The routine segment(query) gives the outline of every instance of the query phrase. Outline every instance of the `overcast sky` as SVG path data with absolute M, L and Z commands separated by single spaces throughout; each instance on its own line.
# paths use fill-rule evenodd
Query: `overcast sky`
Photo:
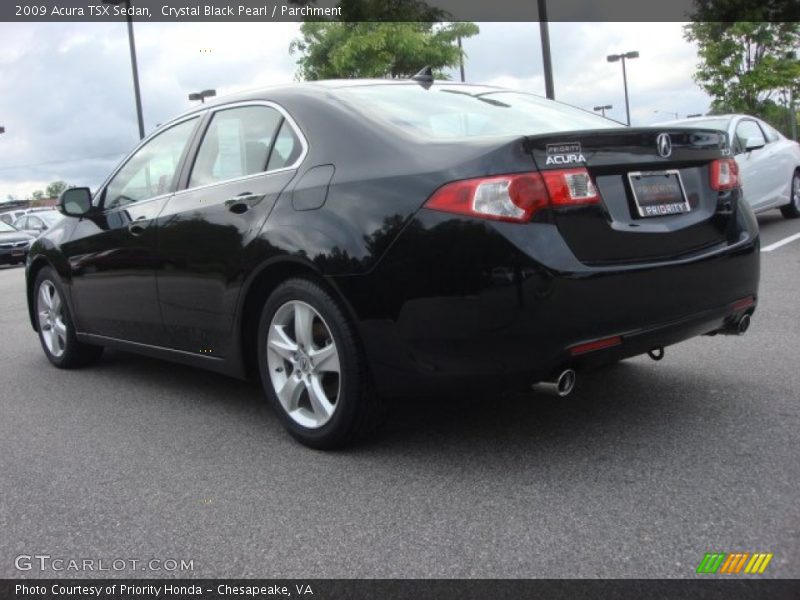
M 0 137 L 0 201 L 8 196 L 23 197 L 57 179 L 95 188 L 138 139 L 125 23 L 0 23 L 0 124 L 7 129 Z M 638 50 L 642 57 L 628 62 L 628 79 L 633 125 L 644 125 L 672 118 L 666 111 L 685 115 L 707 111 L 710 98 L 691 80 L 697 61 L 696 48 L 684 40 L 680 23 L 594 23 L 552 23 L 550 27 L 556 99 L 589 109 L 598 104 L 614 104 L 609 116 L 624 121 L 624 98 L 620 63 L 606 63 L 606 54 Z M 289 42 L 298 34 L 299 25 L 282 23 L 218 24 L 137 23 L 135 29 L 146 131 L 191 107 L 187 93 L 215 87 L 219 95 L 294 79 L 296 57 L 288 55 Z M 499 85 L 545 95 L 538 23 L 480 23 L 481 34 L 465 41 L 467 82 Z

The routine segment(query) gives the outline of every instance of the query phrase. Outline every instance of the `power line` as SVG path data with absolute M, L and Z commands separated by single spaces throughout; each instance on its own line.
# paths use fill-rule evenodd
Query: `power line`
M 15 169 L 30 168 L 53 165 L 58 164 L 62 164 L 107 158 L 119 157 L 123 156 L 125 152 L 116 153 L 90 157 L 86 157 L 43 162 L 39 163 L 13 165 L 0 167 L 0 171 Z

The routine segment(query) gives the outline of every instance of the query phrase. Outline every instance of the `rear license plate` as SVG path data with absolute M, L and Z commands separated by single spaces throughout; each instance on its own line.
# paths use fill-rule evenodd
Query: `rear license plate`
M 680 174 L 677 170 L 667 170 L 665 171 L 637 172 L 628 173 L 628 177 L 639 216 L 644 217 L 651 217 L 672 215 L 690 212 L 690 206 L 687 200 Z

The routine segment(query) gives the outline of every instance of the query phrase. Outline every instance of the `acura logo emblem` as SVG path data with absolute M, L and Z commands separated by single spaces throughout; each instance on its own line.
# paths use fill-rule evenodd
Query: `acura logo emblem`
M 665 133 L 662 133 L 657 136 L 656 143 L 658 152 L 660 156 L 664 158 L 668 158 L 671 154 L 672 150 L 672 143 L 669 134 Z

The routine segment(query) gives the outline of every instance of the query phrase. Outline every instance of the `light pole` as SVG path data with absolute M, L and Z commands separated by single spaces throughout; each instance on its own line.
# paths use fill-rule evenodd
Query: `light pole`
M 126 15 L 132 73 L 139 133 L 141 139 L 145 137 L 141 97 L 138 73 L 138 69 L 133 28 L 132 13 L 130 0 L 103 0 L 104 4 L 118 5 L 124 3 L 126 7 Z
M 658 113 L 674 115 L 675 120 L 679 120 L 679 113 L 677 112 L 667 111 L 663 111 L 657 109 L 653 111 L 655 115 L 656 114 Z
M 627 83 L 626 68 L 626 59 L 633 59 L 639 57 L 639 51 L 632 51 L 621 54 L 611 55 L 607 55 L 607 62 L 616 62 L 621 60 L 622 66 L 624 88 L 626 111 L 627 125 L 630 126 L 630 113 Z
M 609 104 L 607 105 L 596 106 L 592 109 L 597 112 L 601 112 L 603 117 L 605 117 L 605 111 L 607 110 L 611 110 L 614 106 Z
M 212 89 L 208 89 L 200 92 L 192 93 L 189 94 L 188 98 L 190 101 L 194 101 L 199 100 L 204 104 L 205 98 L 212 97 L 216 96 L 216 90 Z
M 549 29 L 547 13 L 546 0 L 537 0 L 538 4 L 538 12 L 543 63 L 543 68 L 545 80 L 546 97 L 550 99 L 554 99 L 554 83 L 552 69 L 550 48 Z
M 464 57 L 463 52 L 462 39 L 460 35 L 457 38 L 457 43 L 459 50 L 459 56 L 460 76 L 460 80 L 462 83 L 465 82 L 465 76 Z

